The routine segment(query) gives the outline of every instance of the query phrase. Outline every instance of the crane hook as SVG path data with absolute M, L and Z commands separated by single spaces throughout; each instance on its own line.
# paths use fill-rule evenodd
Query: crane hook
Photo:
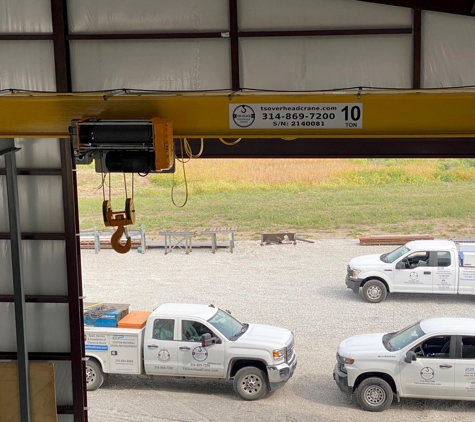
M 111 239 L 111 245 L 114 250 L 119 253 L 124 254 L 130 251 L 132 242 L 130 236 L 128 236 L 128 232 L 127 228 L 120 224 L 117 224 L 117 230 L 112 234 Z M 126 242 L 123 246 L 120 241 L 123 233 L 126 237 Z

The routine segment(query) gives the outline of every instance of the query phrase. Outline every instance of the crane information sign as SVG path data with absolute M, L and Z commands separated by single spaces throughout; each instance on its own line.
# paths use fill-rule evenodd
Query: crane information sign
M 363 103 L 357 103 L 250 103 L 248 104 L 229 104 L 229 117 L 230 129 L 363 129 Z

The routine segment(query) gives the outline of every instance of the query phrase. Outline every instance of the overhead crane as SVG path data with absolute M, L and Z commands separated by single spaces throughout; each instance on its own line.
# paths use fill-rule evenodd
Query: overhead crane
M 43 138 L 70 138 L 69 128 L 73 119 L 92 118 L 105 120 L 114 119 L 148 119 L 159 117 L 173 121 L 173 138 L 202 138 L 206 139 L 227 138 L 259 139 L 322 139 L 335 138 L 358 139 L 383 138 L 475 138 L 475 121 L 472 116 L 475 103 L 475 89 L 456 89 L 405 91 L 397 90 L 385 91 L 362 89 L 357 91 L 342 91 L 298 93 L 272 92 L 229 92 L 153 93 L 115 92 L 59 94 L 55 93 L 5 92 L 0 97 L 0 137 Z M 343 105 L 335 119 L 341 118 L 346 113 L 351 113 L 351 109 L 343 110 L 345 105 L 358 106 L 361 113 L 361 124 L 357 126 L 293 126 L 277 125 L 266 128 L 262 119 L 247 125 L 233 122 L 232 113 L 237 106 L 247 106 L 263 113 L 268 110 L 267 120 L 274 111 L 274 120 L 283 123 L 295 120 L 283 118 L 275 119 L 276 111 L 271 110 L 273 105 L 286 106 L 318 105 L 335 106 Z
M 173 167 L 175 153 L 183 147 L 181 141 L 186 138 L 189 146 L 199 141 L 203 147 L 201 157 L 227 158 L 418 157 L 475 157 L 475 89 L 400 91 L 360 90 L 344 91 L 297 93 L 232 92 L 207 93 L 203 92 L 146 94 L 121 90 L 112 92 L 59 94 L 13 92 L 0 96 L 0 137 L 19 138 L 71 138 L 77 162 L 86 164 L 96 160 L 96 171 L 144 173 L 167 171 Z M 104 198 L 103 213 L 105 226 L 116 226 L 117 230 L 111 242 L 116 252 L 125 253 L 130 249 L 130 243 L 125 226 L 134 222 L 135 212 L 132 199 L 127 197 L 125 211 L 113 212 L 110 201 Z M 123 233 L 127 236 L 126 246 L 119 243 Z

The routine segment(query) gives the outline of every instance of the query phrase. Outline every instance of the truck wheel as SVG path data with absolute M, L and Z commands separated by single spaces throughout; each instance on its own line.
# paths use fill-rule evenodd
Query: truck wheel
M 364 410 L 374 412 L 380 412 L 388 408 L 391 404 L 393 400 L 393 392 L 389 384 L 381 378 L 373 377 L 363 380 L 357 389 L 357 400 L 359 404 Z
M 363 287 L 363 296 L 367 302 L 376 303 L 382 302 L 386 298 L 387 294 L 387 289 L 384 283 L 378 280 L 374 279 L 366 282 Z
M 250 367 L 241 368 L 235 375 L 233 384 L 236 394 L 245 400 L 257 400 L 265 396 L 267 392 L 267 377 L 264 372 L 256 367 Z
M 86 362 L 86 381 L 87 391 L 92 391 L 96 390 L 101 387 L 104 381 L 104 375 L 100 366 L 96 361 L 89 359 Z

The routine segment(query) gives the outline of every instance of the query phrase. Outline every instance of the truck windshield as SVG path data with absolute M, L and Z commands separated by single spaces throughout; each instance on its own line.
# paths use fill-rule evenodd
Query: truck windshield
M 396 260 L 411 250 L 406 246 L 404 245 L 399 247 L 393 251 L 389 253 L 383 254 L 379 257 L 383 262 L 390 263 L 394 262 Z
M 416 323 L 403 329 L 398 332 L 385 334 L 383 337 L 383 344 L 387 350 L 392 351 L 397 351 L 402 349 L 416 340 L 426 334 L 421 328 L 419 322 Z
M 220 309 L 218 309 L 217 313 L 210 319 L 207 321 L 212 325 L 220 332 L 229 340 L 233 340 L 238 338 L 241 335 L 247 330 L 248 324 L 243 324 L 235 318 L 226 312 Z

